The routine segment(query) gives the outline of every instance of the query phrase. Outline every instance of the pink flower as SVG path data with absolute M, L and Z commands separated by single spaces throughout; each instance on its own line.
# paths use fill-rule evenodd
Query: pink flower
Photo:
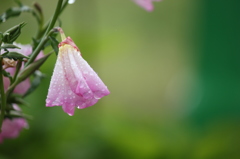
M 20 132 L 23 128 L 28 128 L 28 125 L 25 119 L 23 118 L 15 118 L 11 119 L 5 118 L 7 119 L 4 119 L 2 127 L 2 132 L 0 134 L 0 143 L 2 143 L 5 138 L 17 138 Z
M 51 80 L 46 101 L 46 106 L 50 107 L 55 106 L 62 106 L 63 110 L 67 113 L 72 116 L 74 113 L 75 107 L 82 109 L 94 105 L 101 98 L 109 94 L 110 93 L 108 89 L 102 81 L 94 71 L 89 65 L 82 57 L 80 52 L 78 48 L 69 36 L 66 39 L 61 29 L 58 30 L 61 32 L 63 41 L 59 45 L 59 51 L 53 74 Z
M 143 8 L 148 11 L 153 11 L 154 8 L 152 2 L 155 1 L 161 1 L 159 0 L 133 0 L 134 2 Z
M 21 94 L 25 94 L 30 87 L 30 81 L 28 77 L 27 79 L 22 82 L 16 86 L 15 90 L 14 88 L 14 93 Z M 32 46 L 30 45 L 24 45 L 16 43 L 13 44 L 15 45 L 21 48 L 22 49 L 7 49 L 11 52 L 18 52 L 23 54 L 24 55 L 29 56 L 32 52 Z M 9 87 L 10 83 L 9 78 L 5 77 L 3 77 L 4 82 L 4 86 L 5 90 Z M 14 76 L 16 69 L 15 67 L 10 67 L 5 70 L 11 74 L 11 76 Z M 43 52 L 41 51 L 37 57 L 36 60 L 42 57 L 43 57 Z M 22 67 L 23 69 L 23 66 Z

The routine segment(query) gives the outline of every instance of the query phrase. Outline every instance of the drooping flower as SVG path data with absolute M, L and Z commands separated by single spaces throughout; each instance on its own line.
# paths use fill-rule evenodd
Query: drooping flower
M 9 52 L 18 52 L 26 56 L 29 56 L 32 52 L 32 46 L 30 45 L 24 45 L 16 43 L 12 43 L 22 49 L 8 49 Z M 14 90 L 14 93 L 21 94 L 25 94 L 30 87 L 30 81 L 28 77 L 27 79 L 18 84 Z M 15 74 L 16 68 L 14 67 L 7 67 L 5 70 L 10 73 L 11 77 L 12 76 Z M 3 77 L 4 83 L 4 88 L 7 89 L 9 87 L 10 83 L 9 78 L 5 77 Z M 37 57 L 36 60 L 42 57 L 43 57 L 43 52 L 41 51 Z M 23 66 L 22 67 L 23 69 Z
M 70 37 L 65 38 L 65 36 L 61 28 L 59 28 L 59 32 L 61 33 L 63 41 L 59 44 L 59 51 L 58 55 L 53 74 L 51 80 L 46 101 L 46 107 L 58 106 L 62 106 L 63 110 L 67 113 L 72 116 L 74 113 L 75 107 L 82 109 L 93 105 L 101 98 L 109 94 L 110 93 L 108 89 L 96 73 L 82 57 L 80 51 Z
M 134 2 L 143 8 L 148 11 L 153 11 L 154 7 L 152 3 L 154 1 L 162 1 L 160 0 L 133 0 Z
M 26 120 L 23 118 L 16 118 L 10 119 L 6 118 L 6 120 L 5 118 L 2 124 L 2 132 L 0 134 L 0 143 L 2 143 L 4 139 L 9 138 L 17 138 L 19 135 L 20 131 L 24 128 L 28 128 L 28 124 Z M 21 111 L 21 109 L 15 104 L 13 104 L 13 108 L 17 111 Z

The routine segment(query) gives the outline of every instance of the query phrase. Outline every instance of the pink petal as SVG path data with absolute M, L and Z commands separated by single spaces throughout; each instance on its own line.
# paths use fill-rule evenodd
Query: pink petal
M 107 87 L 106 86 L 99 77 L 96 73 L 90 66 L 82 57 L 80 54 L 80 53 L 76 54 L 73 54 L 74 58 L 76 59 L 76 63 L 80 69 L 85 80 L 88 86 L 94 95 L 94 98 L 99 99 L 109 94 L 110 93 Z

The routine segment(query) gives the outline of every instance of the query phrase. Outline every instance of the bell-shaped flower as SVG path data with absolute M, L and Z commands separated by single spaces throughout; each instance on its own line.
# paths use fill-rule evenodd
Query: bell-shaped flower
M 154 1 L 162 1 L 160 0 L 133 0 L 134 2 L 143 8 L 148 11 L 153 11 L 154 7 L 152 3 Z
M 57 59 L 51 80 L 46 101 L 46 106 L 50 107 L 55 106 L 62 106 L 63 110 L 67 113 L 72 116 L 74 113 L 75 107 L 82 109 L 94 105 L 101 98 L 109 94 L 110 93 L 108 89 L 96 73 L 82 57 L 80 51 L 70 37 L 65 38 L 65 36 L 61 28 L 58 28 L 62 36 L 62 41 L 59 45 L 59 51 Z
M 18 52 L 26 56 L 29 56 L 32 52 L 32 46 L 28 44 L 29 45 L 24 45 L 16 43 L 12 43 L 22 49 L 7 49 L 11 52 Z M 16 86 L 14 90 L 14 93 L 21 94 L 25 94 L 30 87 L 30 81 L 28 77 L 27 79 L 23 81 Z M 7 67 L 5 70 L 10 73 L 11 76 L 14 76 L 16 69 L 15 67 Z M 4 83 L 4 88 L 7 89 L 9 87 L 10 83 L 9 78 L 5 77 L 3 77 Z M 44 55 L 42 51 L 41 51 L 37 57 L 36 60 L 40 58 Z M 23 66 L 22 67 L 23 69 Z

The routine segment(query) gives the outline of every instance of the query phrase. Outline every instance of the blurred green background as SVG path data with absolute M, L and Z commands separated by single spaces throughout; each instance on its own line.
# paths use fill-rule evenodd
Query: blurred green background
M 109 96 L 103 98 L 94 106 L 81 110 L 76 110 L 75 115 L 71 117 L 62 111 L 61 107 L 45 108 L 45 101 L 50 80 L 56 59 L 54 54 L 40 70 L 48 76 L 34 93 L 26 98 L 32 107 L 23 107 L 25 113 L 33 115 L 34 119 L 29 121 L 29 129 L 21 132 L 19 138 L 5 140 L 0 147 L 0 159 L 9 159 L 31 158 L 72 159 L 240 159 L 240 37 L 240 0 L 227 1 L 207 0 L 165 0 L 155 4 L 155 9 L 152 13 L 147 12 L 129 0 L 77 0 L 73 5 L 69 5 L 61 16 L 62 26 L 67 36 L 71 36 L 80 49 L 83 56 L 100 76 L 111 92 Z M 10 27 L 24 21 L 28 23 L 24 28 L 20 37 L 17 41 L 26 44 L 31 42 L 31 38 L 36 34 L 37 26 L 35 19 L 29 13 L 24 13 L 19 17 L 11 19 L 0 25 L 0 30 L 4 31 Z M 46 20 L 50 18 L 56 5 L 57 1 L 42 0 L 37 2 L 42 6 Z M 0 14 L 15 3 L 10 0 L 0 0 Z M 33 0 L 21 0 L 28 5 L 32 5 Z

